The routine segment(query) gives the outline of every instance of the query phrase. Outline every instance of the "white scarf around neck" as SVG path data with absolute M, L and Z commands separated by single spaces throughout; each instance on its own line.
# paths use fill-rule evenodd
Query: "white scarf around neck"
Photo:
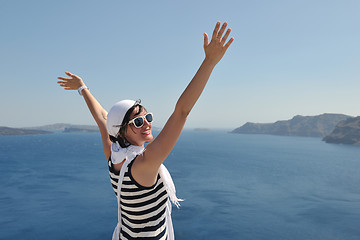
M 142 154 L 144 150 L 144 147 L 140 146 L 131 145 L 126 148 L 122 148 L 118 142 L 114 143 L 113 143 L 111 147 L 111 160 L 113 164 L 118 164 L 122 162 L 124 160 L 131 160 L 135 158 L 138 155 Z

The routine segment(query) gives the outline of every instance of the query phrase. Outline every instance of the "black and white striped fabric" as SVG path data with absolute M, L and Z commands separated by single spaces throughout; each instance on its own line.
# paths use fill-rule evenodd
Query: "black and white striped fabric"
M 168 199 L 168 195 L 161 177 L 159 174 L 155 184 L 150 187 L 146 187 L 142 186 L 135 181 L 131 174 L 131 168 L 134 161 L 131 161 L 125 172 L 121 187 L 120 201 L 121 211 L 121 222 L 120 239 L 158 239 L 165 240 L 167 236 L 166 219 L 166 207 Z M 109 172 L 112 186 L 115 193 L 117 196 L 117 189 L 120 171 L 116 171 L 113 166 L 110 160 L 109 163 Z

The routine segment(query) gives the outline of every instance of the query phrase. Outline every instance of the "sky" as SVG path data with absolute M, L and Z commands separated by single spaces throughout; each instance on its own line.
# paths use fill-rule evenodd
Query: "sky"
M 83 100 L 76 91 L 66 91 L 57 85 L 57 77 L 69 71 L 80 76 L 93 94 L 107 111 L 113 104 L 122 99 L 141 99 L 144 106 L 154 114 L 154 126 L 162 127 L 172 112 L 178 98 L 191 80 L 204 59 L 203 44 L 203 32 L 211 34 L 217 21 L 227 21 L 235 40 L 221 61 L 215 68 L 203 93 L 188 118 L 185 128 L 220 128 L 233 129 L 247 122 L 266 123 L 290 119 L 295 115 L 312 116 L 324 113 L 339 113 L 355 116 L 360 115 L 360 30 L 360 0 L 260 0 L 246 1 L 240 0 L 204 1 L 187 0 L 131 1 L 109 0 L 105 1 L 81 0 L 44 1 L 0 0 L 0 27 L 1 31 L 0 58 L 1 81 L 0 92 L 0 126 L 17 127 L 29 127 L 56 123 L 95 124 Z

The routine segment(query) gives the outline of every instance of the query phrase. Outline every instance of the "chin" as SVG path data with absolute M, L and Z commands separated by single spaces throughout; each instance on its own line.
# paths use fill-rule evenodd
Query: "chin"
M 151 142 L 149 141 L 153 140 L 153 137 L 151 133 L 150 135 L 146 136 L 146 142 Z

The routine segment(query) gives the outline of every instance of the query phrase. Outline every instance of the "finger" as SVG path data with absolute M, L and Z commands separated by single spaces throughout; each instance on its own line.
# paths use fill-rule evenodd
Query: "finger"
M 227 49 L 231 44 L 234 40 L 234 37 L 233 37 L 226 43 L 225 48 Z
M 71 80 L 71 78 L 58 77 L 58 79 L 62 80 L 66 80 L 67 81 Z
M 66 71 L 65 74 L 71 77 L 74 75 L 72 74 L 71 73 Z
M 221 39 L 222 36 L 227 26 L 227 22 L 224 22 L 220 30 L 217 35 L 217 38 L 220 39 Z
M 231 28 L 228 28 L 224 36 L 221 40 L 221 42 L 224 42 L 222 43 L 226 42 L 226 40 L 228 37 L 231 31 Z
M 66 81 L 59 81 L 56 83 L 61 84 L 66 84 L 68 82 Z
M 212 39 L 215 39 L 217 36 L 218 31 L 219 31 L 220 26 L 220 22 L 219 20 L 216 24 L 216 25 L 213 32 Z
M 204 33 L 204 47 L 208 46 L 209 42 L 209 39 L 207 33 Z

